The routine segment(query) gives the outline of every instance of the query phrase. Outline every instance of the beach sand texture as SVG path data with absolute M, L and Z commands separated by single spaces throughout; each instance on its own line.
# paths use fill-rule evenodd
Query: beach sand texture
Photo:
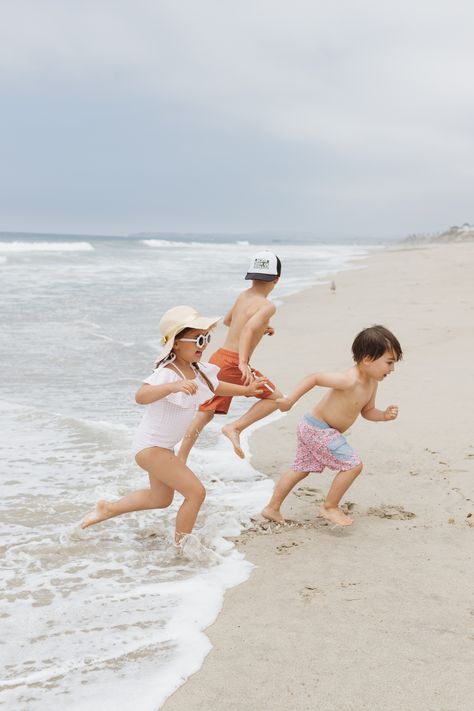
M 207 633 L 214 647 L 199 670 L 163 705 L 164 711 L 236 710 L 261 707 L 275 710 L 370 711 L 458 711 L 473 704 L 474 604 L 472 589 L 474 530 L 474 396 L 473 351 L 474 328 L 473 243 L 389 249 L 371 256 L 366 267 L 337 275 L 335 292 L 328 283 L 288 298 L 273 319 L 276 335 L 263 341 L 254 363 L 287 393 L 301 377 L 317 370 L 337 370 L 349 366 L 351 340 L 361 328 L 380 322 L 395 332 L 403 347 L 404 359 L 379 387 L 377 406 L 400 405 L 400 415 L 395 422 L 375 423 L 359 419 L 349 432 L 349 441 L 361 455 L 365 469 L 348 493 L 344 503 L 356 520 L 352 528 L 334 529 L 317 516 L 318 506 L 331 481 L 332 473 L 311 474 L 287 500 L 282 512 L 296 523 L 282 527 L 257 518 L 252 528 L 241 535 L 237 545 L 256 567 L 248 581 L 226 593 L 223 611 Z M 297 420 L 323 393 L 315 390 L 306 395 L 288 415 L 255 431 L 251 436 L 252 465 L 275 479 L 291 464 L 295 446 L 295 427 Z

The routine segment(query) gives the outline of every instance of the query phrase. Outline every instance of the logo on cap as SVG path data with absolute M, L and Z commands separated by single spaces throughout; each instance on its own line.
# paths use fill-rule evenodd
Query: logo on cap
M 254 261 L 253 266 L 254 268 L 263 269 L 269 269 L 270 265 L 269 259 L 255 258 Z

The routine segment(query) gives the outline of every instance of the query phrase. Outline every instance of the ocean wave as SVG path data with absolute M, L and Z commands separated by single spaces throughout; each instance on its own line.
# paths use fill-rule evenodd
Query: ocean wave
M 94 251 L 94 247 L 88 242 L 22 242 L 14 241 L 12 242 L 0 242 L 0 252 L 7 253 L 49 252 Z
M 156 248 L 159 247 L 184 247 L 189 245 L 189 243 L 181 242 L 177 242 L 166 240 L 151 239 L 147 240 L 141 240 L 140 243 L 150 247 Z
M 182 248 L 187 247 L 221 249 L 226 248 L 228 249 L 238 247 L 247 247 L 251 244 L 247 241 L 236 240 L 235 242 L 212 242 L 190 241 L 177 241 L 157 239 L 148 239 L 146 240 L 141 240 L 140 243 L 153 248 L 165 248 L 163 247 L 172 248 Z M 257 244 L 252 247 L 258 248 Z

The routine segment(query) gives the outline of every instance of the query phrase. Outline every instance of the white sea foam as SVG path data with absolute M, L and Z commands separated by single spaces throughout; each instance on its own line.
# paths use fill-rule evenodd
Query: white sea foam
M 129 452 L 131 437 L 142 412 L 133 402 L 133 392 L 148 372 L 159 349 L 158 320 L 165 309 L 178 303 L 191 303 L 204 313 L 223 313 L 236 293 L 248 284 L 243 280 L 250 254 L 270 245 L 179 243 L 165 240 L 161 250 L 145 249 L 138 243 L 95 243 L 94 259 L 88 254 L 62 254 L 60 271 L 56 258 L 12 258 L 1 279 L 4 341 L 4 401 L 0 401 L 2 495 L 0 532 L 5 548 L 5 591 L 0 593 L 3 615 L 4 640 L 16 642 L 0 647 L 0 667 L 7 686 L 1 697 L 7 707 L 41 711 L 57 706 L 73 711 L 155 710 L 201 663 L 211 646 L 203 631 L 219 612 L 225 590 L 249 576 L 251 567 L 235 549 L 232 540 L 269 498 L 273 483 L 235 456 L 228 441 L 218 433 L 226 418 L 215 418 L 202 434 L 188 462 L 206 487 L 207 495 L 194 530 L 178 556 L 172 539 L 180 495 L 167 510 L 134 512 L 84 530 L 78 524 L 100 498 L 115 499 L 134 489 L 148 487 L 148 478 L 137 466 Z M 347 268 L 368 251 L 359 247 L 278 244 L 275 248 L 283 263 L 283 275 L 275 292 L 276 299 L 310 285 L 325 275 Z M 234 401 L 230 418 L 235 418 L 250 405 L 245 399 Z M 226 271 L 221 269 L 222 251 L 226 250 Z M 214 275 L 203 290 L 203 276 Z M 242 445 L 248 451 L 247 436 Z
M 249 247 L 250 242 L 242 240 L 237 240 L 234 242 L 217 242 L 191 241 L 186 241 L 155 239 L 140 240 L 140 242 L 148 247 L 157 248 L 167 247 L 170 248 L 186 248 L 211 249 L 222 249 L 229 250 L 244 247 Z
M 143 478 L 126 454 L 130 437 L 128 428 L 105 421 L 89 421 L 3 401 L 0 405 L 0 425 L 10 446 L 2 451 L 0 464 L 9 472 L 8 490 L 16 499 L 16 510 L 6 517 L 1 531 L 7 550 L 5 561 L 7 592 L 2 604 L 9 617 L 4 620 L 6 639 L 16 639 L 14 649 L 4 645 L 0 666 L 4 669 L 4 702 L 19 707 L 27 695 L 29 711 L 44 711 L 44 701 L 66 700 L 69 709 L 103 710 L 106 696 L 111 708 L 136 709 L 156 708 L 192 673 L 198 669 L 211 646 L 202 631 L 213 622 L 220 609 L 224 591 L 248 577 L 252 567 L 225 537 L 238 535 L 244 522 L 265 503 L 273 486 L 234 455 L 226 439 L 218 436 L 218 424 L 211 423 L 207 436 L 212 442 L 212 458 L 207 459 L 204 449 L 196 448 L 189 460 L 209 491 L 194 533 L 187 538 L 179 555 L 173 545 L 173 525 L 180 500 L 163 512 L 139 512 L 82 531 L 76 523 L 97 498 L 116 498 L 134 487 L 133 478 Z M 29 465 L 22 453 L 28 422 L 33 429 L 27 438 L 36 456 L 34 482 L 25 486 Z M 42 452 L 49 452 L 49 460 L 41 464 Z M 135 697 L 139 678 L 140 700 Z M 15 423 L 23 423 L 21 434 Z
M 144 245 L 155 248 L 162 247 L 176 247 L 176 248 L 189 246 L 187 243 L 167 240 L 157 239 L 148 239 L 139 241 Z
M 89 251 L 94 251 L 94 247 L 89 242 L 34 242 L 28 241 L 22 242 L 18 241 L 8 242 L 4 242 L 0 241 L 0 252 L 7 253 L 49 252 L 66 252 Z

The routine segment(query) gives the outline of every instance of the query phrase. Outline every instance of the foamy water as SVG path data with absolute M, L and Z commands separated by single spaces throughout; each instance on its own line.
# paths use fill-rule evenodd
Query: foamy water
M 0 252 L 7 253 L 47 252 L 65 252 L 88 251 L 93 251 L 94 247 L 89 242 L 19 242 L 15 241 L 11 242 L 0 242 Z
M 269 498 L 273 483 L 234 456 L 228 442 L 218 434 L 226 418 L 216 418 L 202 435 L 188 462 L 207 488 L 207 497 L 183 556 L 177 558 L 172 542 L 175 515 L 182 499 L 178 495 L 169 510 L 133 513 L 82 531 L 77 524 L 99 498 L 114 498 L 147 485 L 147 478 L 134 462 L 129 450 L 132 434 L 142 413 L 132 398 L 142 378 L 149 374 L 158 346 L 158 321 L 164 310 L 178 303 L 190 303 L 206 313 L 224 313 L 238 292 L 248 284 L 241 279 L 256 245 L 200 243 L 185 247 L 162 240 L 157 243 L 96 242 L 87 249 L 72 250 L 68 241 L 45 240 L 58 249 L 36 248 L 32 243 L 19 250 L 1 242 L 0 283 L 3 315 L 1 353 L 4 384 L 0 406 L 2 506 L 1 517 L 3 584 L 1 599 L 2 632 L 0 698 L 8 708 L 33 711 L 55 708 L 98 710 L 154 710 L 201 664 L 211 645 L 203 631 L 217 617 L 225 590 L 247 578 L 252 568 L 230 541 Z M 366 254 L 365 247 L 278 244 L 276 250 L 283 262 L 283 278 L 275 293 L 276 299 L 328 276 Z M 233 404 L 231 419 L 251 404 L 242 399 Z

